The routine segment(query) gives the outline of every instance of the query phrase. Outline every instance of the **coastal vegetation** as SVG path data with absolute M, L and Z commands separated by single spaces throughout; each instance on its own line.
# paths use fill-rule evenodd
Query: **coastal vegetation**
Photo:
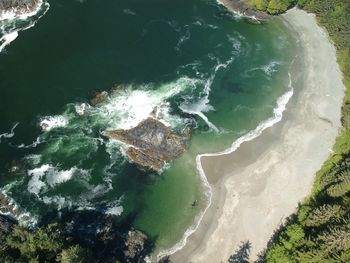
M 15 226 L 9 234 L 4 231 L 0 231 L 0 261 L 8 263 L 15 262 L 57 262 L 66 263 L 75 262 L 79 263 L 86 262 L 89 254 L 86 250 L 82 249 L 79 245 L 73 244 L 72 239 L 67 238 L 63 233 L 58 224 L 51 224 L 46 227 L 40 228 L 34 231 L 30 231 L 20 226 Z
M 337 55 L 339 64 L 344 76 L 344 82 L 347 88 L 346 95 L 342 109 L 342 119 L 343 129 L 334 147 L 333 152 L 329 159 L 318 173 L 312 194 L 299 208 L 296 215 L 292 216 L 290 220 L 278 235 L 276 240 L 266 254 L 268 262 L 350 262 L 350 256 L 350 40 L 349 36 L 350 30 L 350 4 L 348 0 L 246 0 L 249 5 L 257 9 L 273 14 L 278 14 L 297 4 L 300 7 L 317 15 L 320 24 L 326 28 L 337 49 Z M 115 237 L 104 237 L 95 250 L 78 245 L 74 238 L 69 236 L 56 224 L 49 225 L 32 231 L 15 225 L 11 231 L 0 230 L 0 262 L 89 262 L 94 261 L 99 262 L 96 250 L 102 249 L 98 252 L 108 253 L 112 242 L 115 246 Z M 246 243 L 230 258 L 229 262 L 241 262 L 248 257 L 250 245 Z M 123 260 L 122 256 L 113 255 L 107 262 L 114 262 L 117 258 Z
M 320 25 L 326 28 L 337 50 L 337 57 L 340 68 L 343 74 L 343 80 L 346 88 L 344 102 L 342 108 L 342 129 L 334 147 L 332 154 L 317 174 L 313 189 L 309 198 L 300 204 L 296 214 L 291 216 L 286 225 L 276 236 L 266 254 L 267 262 L 350 262 L 350 256 L 350 37 L 350 2 L 346 0 L 302 0 L 296 3 L 301 8 L 316 15 Z M 283 12 L 286 2 L 282 6 L 279 12 Z M 262 7 L 255 4 L 257 8 Z
M 267 12 L 270 14 L 278 14 L 285 11 L 296 3 L 296 0 L 246 0 L 246 3 L 251 7 L 258 10 Z

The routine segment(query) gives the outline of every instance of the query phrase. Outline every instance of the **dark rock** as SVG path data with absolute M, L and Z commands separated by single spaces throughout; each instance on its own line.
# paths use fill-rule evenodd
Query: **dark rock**
M 12 230 L 13 226 L 17 223 L 16 222 L 5 216 L 1 214 L 0 215 L 0 229 L 5 232 L 8 233 Z
M 142 169 L 152 169 L 158 171 L 169 161 L 173 160 L 185 151 L 190 136 L 188 129 L 184 130 L 182 134 L 173 133 L 171 127 L 168 127 L 160 121 L 153 118 L 149 117 L 134 128 L 127 130 L 123 130 L 107 131 L 103 132 L 103 135 L 116 140 L 120 141 L 129 145 L 127 152 L 128 157 Z
M 90 100 L 90 105 L 93 106 L 98 106 L 106 102 L 109 96 L 119 92 L 125 90 L 127 86 L 122 84 L 116 84 L 107 92 L 108 91 L 97 92 L 94 97 Z
M 125 243 L 126 249 L 124 252 L 124 255 L 127 262 L 134 262 L 136 258 L 137 260 L 141 255 L 144 250 L 145 246 L 145 242 L 147 241 L 147 236 L 140 231 L 138 230 L 129 230 L 128 235 Z
M 111 88 L 110 93 L 112 94 L 122 91 L 126 89 L 127 85 L 121 84 L 116 84 Z
M 10 175 L 15 176 L 17 176 L 25 174 L 25 167 L 23 161 L 18 160 L 14 160 L 10 162 L 12 163 L 7 164 L 6 167 L 8 170 Z
M 108 99 L 108 94 L 109 96 L 108 92 L 104 91 L 97 93 L 96 94 L 90 101 L 90 103 L 92 106 L 96 106 L 99 105 L 103 103 Z

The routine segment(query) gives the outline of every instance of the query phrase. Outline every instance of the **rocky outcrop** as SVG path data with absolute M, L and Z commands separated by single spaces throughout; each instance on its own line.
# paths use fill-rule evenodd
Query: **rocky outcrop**
M 99 106 L 107 102 L 109 96 L 121 91 L 125 89 L 126 86 L 121 84 L 116 84 L 111 88 L 109 92 L 105 91 L 99 92 L 98 91 L 95 95 L 90 101 L 90 105 L 94 107 L 97 106 Z
M 14 12 L 17 16 L 24 14 L 32 12 L 38 9 L 39 6 L 41 5 L 42 1 L 38 0 L 0 0 L 0 14 L 3 12 Z
M 28 217 L 23 214 L 22 213 L 20 209 L 12 202 L 11 201 L 5 194 L 1 193 L 0 194 L 0 213 L 5 214 L 9 214 L 11 217 L 16 218 L 21 218 L 21 220 L 28 220 Z
M 253 20 L 262 21 L 266 20 L 271 17 L 266 13 L 258 10 L 255 10 L 249 7 L 244 1 L 240 0 L 220 0 L 219 2 L 224 5 L 227 9 L 231 11 L 242 15 Z
M 101 104 L 105 102 L 107 99 L 109 95 L 108 92 L 104 91 L 97 93 L 96 94 L 90 101 L 90 105 L 92 106 L 96 106 Z
M 145 248 L 145 243 L 147 240 L 147 236 L 140 231 L 138 230 L 129 230 L 127 238 L 125 244 L 126 250 L 124 251 L 124 255 L 127 262 L 135 262 L 136 259 L 140 259 L 141 255 Z
M 174 159 L 183 153 L 186 149 L 187 143 L 189 139 L 189 129 L 184 130 L 182 134 L 174 133 L 171 128 L 167 126 L 155 118 L 149 117 L 134 128 L 127 130 L 123 130 L 107 131 L 103 132 L 103 135 L 124 143 L 128 145 L 127 153 L 128 157 L 142 169 L 152 169 L 158 171 L 168 162 Z

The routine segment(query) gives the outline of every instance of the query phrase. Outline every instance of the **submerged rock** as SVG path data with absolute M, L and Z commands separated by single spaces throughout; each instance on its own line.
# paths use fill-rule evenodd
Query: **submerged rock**
M 15 176 L 24 175 L 25 173 L 25 169 L 24 162 L 20 160 L 12 160 L 11 163 L 7 164 L 6 167 L 8 170 L 10 175 Z
M 108 92 L 104 91 L 97 93 L 96 94 L 90 101 L 90 105 L 92 106 L 96 106 L 99 105 L 103 103 L 107 100 L 109 95 Z
M 174 133 L 171 128 L 167 126 L 159 120 L 149 117 L 134 128 L 127 130 L 106 131 L 102 134 L 108 137 L 124 143 L 128 145 L 127 153 L 128 157 L 142 169 L 152 169 L 158 171 L 168 162 L 174 159 L 183 153 L 186 149 L 187 143 L 189 139 L 189 130 L 186 129 L 182 134 Z
M 99 106 L 107 102 L 109 96 L 114 94 L 125 90 L 127 86 L 122 84 L 116 84 L 108 91 L 106 91 L 96 92 L 94 97 L 90 100 L 90 105 L 94 107 L 97 106 Z

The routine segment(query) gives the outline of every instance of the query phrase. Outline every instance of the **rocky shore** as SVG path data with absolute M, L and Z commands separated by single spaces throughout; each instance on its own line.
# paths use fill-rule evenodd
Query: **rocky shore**
M 250 8 L 244 1 L 240 0 L 218 0 L 220 4 L 224 5 L 227 9 L 233 12 L 249 18 L 254 20 L 263 21 L 264 21 L 270 18 L 271 17 L 267 13 Z
M 35 12 L 40 6 L 43 2 L 42 0 L 0 0 L 0 20 L 4 13 L 13 13 L 15 17 L 16 17 L 30 13 Z

